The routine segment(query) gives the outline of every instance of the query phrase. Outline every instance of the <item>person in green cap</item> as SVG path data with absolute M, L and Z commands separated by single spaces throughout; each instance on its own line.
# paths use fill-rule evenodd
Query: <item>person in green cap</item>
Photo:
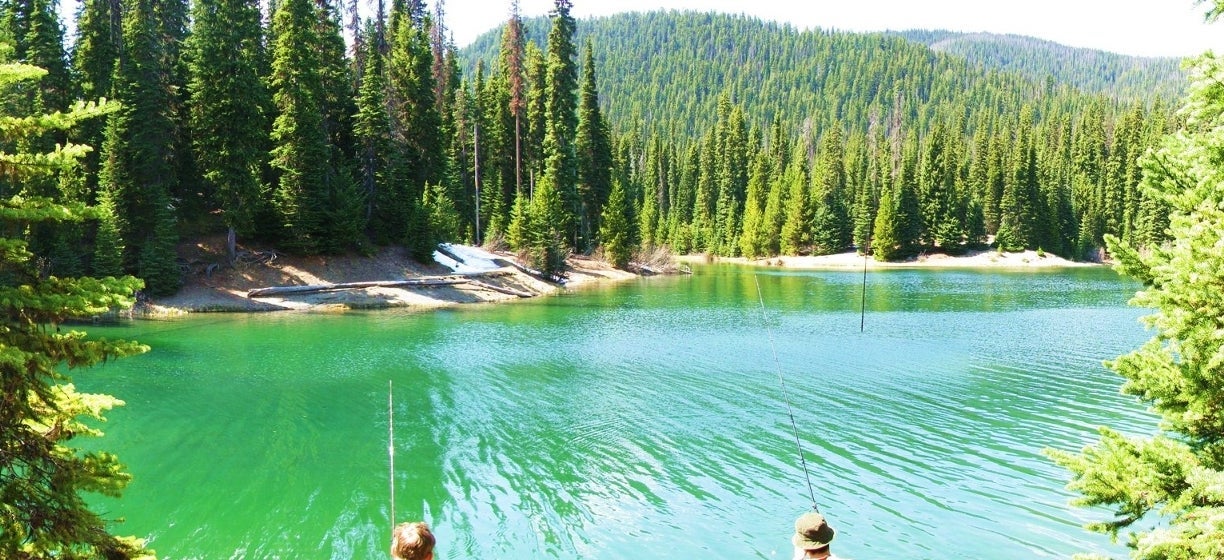
M 830 552 L 830 544 L 835 535 L 835 531 L 829 526 L 823 515 L 813 510 L 798 517 L 795 523 L 795 533 L 792 538 L 795 549 L 794 560 L 816 559 L 821 560 L 840 560 Z

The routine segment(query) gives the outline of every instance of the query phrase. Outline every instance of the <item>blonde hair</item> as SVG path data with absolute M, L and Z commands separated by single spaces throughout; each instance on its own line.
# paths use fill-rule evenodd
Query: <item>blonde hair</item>
M 406 522 L 398 525 L 392 530 L 391 553 L 393 560 L 427 560 L 432 557 L 433 550 L 435 543 L 435 538 L 427 524 L 423 522 Z

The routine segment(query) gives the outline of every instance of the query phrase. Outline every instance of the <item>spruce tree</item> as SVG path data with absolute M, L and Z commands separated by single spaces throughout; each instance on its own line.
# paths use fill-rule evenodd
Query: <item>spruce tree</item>
M 77 12 L 76 31 L 72 55 L 72 73 L 77 87 L 75 92 L 87 100 L 113 96 L 112 86 L 115 64 L 120 53 L 122 32 L 118 0 L 85 0 Z M 69 137 L 72 141 L 100 148 L 104 143 L 106 124 L 105 118 L 86 122 L 70 132 Z M 99 150 L 94 150 L 81 159 L 87 192 L 94 193 L 98 186 L 98 174 L 100 166 Z
M 564 275 L 565 260 L 569 252 L 566 244 L 564 222 L 559 217 L 565 213 L 563 198 L 552 181 L 552 176 L 546 173 L 539 183 L 529 208 L 527 258 L 527 264 L 551 279 L 561 279 Z
M 172 193 L 177 190 L 177 175 L 174 163 L 177 128 L 176 102 L 172 88 L 174 66 L 163 50 L 166 37 L 161 34 L 150 0 L 137 0 L 127 6 L 123 15 L 123 52 L 115 68 L 114 86 L 121 108 L 110 116 L 106 138 L 103 145 L 104 159 L 99 186 L 115 204 L 123 243 L 126 248 L 125 263 L 127 271 L 157 271 L 157 276 L 144 278 L 148 292 L 155 295 L 165 295 L 178 290 L 181 279 L 174 267 L 166 263 L 174 262 L 177 239 L 177 218 L 172 203 Z
M 571 0 L 554 0 L 554 8 L 551 14 L 552 26 L 548 35 L 545 86 L 545 111 L 546 117 L 544 143 L 545 173 L 561 200 L 563 210 L 557 217 L 564 234 L 563 239 L 572 244 L 578 238 L 578 217 L 580 213 L 580 203 L 578 191 L 578 165 L 575 138 L 578 121 L 576 93 L 578 89 L 578 76 L 576 64 L 577 49 L 574 44 L 576 23 L 570 12 L 572 5 Z
M 740 254 L 751 259 L 768 255 L 769 233 L 765 217 L 765 209 L 767 205 L 769 177 L 770 162 L 768 152 L 762 150 L 754 158 L 747 189 L 740 242 Z
M 627 268 L 634 249 L 633 242 L 631 212 L 630 204 L 621 181 L 616 181 L 613 185 L 608 201 L 603 210 L 599 237 L 602 244 L 605 257 L 614 267 L 622 269 Z
M 140 353 L 148 349 L 136 343 L 90 339 L 82 332 L 59 332 L 59 326 L 68 319 L 95 315 L 117 307 L 131 306 L 139 281 L 132 278 L 65 278 L 48 275 L 22 236 L 36 224 L 68 224 L 95 217 L 97 213 L 81 204 L 61 205 L 40 197 L 10 196 L 0 202 L 0 242 L 6 249 L 0 259 L 0 298 L 5 327 L 0 330 L 0 372 L 6 404 L 0 407 L 0 439 L 5 451 L 0 454 L 0 554 L 3 558 L 146 558 L 141 540 L 111 535 L 108 521 L 90 509 L 82 493 L 90 492 L 118 497 L 130 479 L 115 455 L 102 451 L 83 451 L 70 445 L 74 437 L 98 437 L 103 433 L 95 427 L 107 410 L 124 403 L 110 395 L 78 393 L 64 369 L 83 369 L 107 360 Z M 16 183 L 68 169 L 88 148 L 68 144 L 48 153 L 0 153 L 0 171 Z M 19 124 L 11 115 L 0 115 L 6 135 L 18 130 L 36 135 L 51 129 L 61 130 L 108 110 L 107 106 L 80 104 L 69 112 Z M 6 86 L 44 76 L 46 72 L 28 65 L 0 64 L 0 83 Z
M 260 9 L 259 3 L 251 0 L 196 0 L 193 10 L 193 30 L 187 41 L 190 101 L 190 125 L 196 165 L 214 206 L 220 213 L 231 240 L 238 234 L 246 236 L 254 233 L 256 216 L 260 215 L 266 196 L 263 180 L 270 129 L 266 113 L 270 103 L 260 72 L 264 58 Z M 229 247 L 231 260 L 235 258 L 233 247 Z
M 527 103 L 526 72 L 526 42 L 518 0 L 511 0 L 511 13 L 503 32 L 500 55 L 500 66 L 508 91 L 508 109 L 514 121 L 514 159 L 515 191 L 522 190 L 523 186 L 522 176 L 524 151 L 522 138 L 524 130 Z
M 1220 180 L 1224 127 L 1224 63 L 1208 53 L 1194 63 L 1191 87 L 1183 109 L 1186 119 L 1181 131 L 1166 138 L 1158 151 L 1143 160 L 1143 183 L 1148 193 L 1172 209 L 1169 230 L 1173 241 L 1155 251 L 1144 251 L 1111 235 L 1107 241 L 1121 271 L 1144 284 L 1131 303 L 1156 310 L 1143 321 L 1155 334 L 1151 341 L 1107 364 L 1126 379 L 1122 391 L 1147 403 L 1162 419 L 1152 436 L 1129 436 L 1109 428 L 1101 428 L 1100 440 L 1077 453 L 1050 450 L 1050 455 L 1073 474 L 1069 488 L 1081 494 L 1077 505 L 1113 507 L 1113 517 L 1090 525 L 1089 529 L 1117 536 L 1126 530 L 1132 558 L 1145 560 L 1224 558 L 1224 498 L 1219 491 L 1224 485 L 1224 376 L 1219 350 L 1224 346 L 1224 301 L 1219 296 L 1219 287 L 1224 281 L 1224 256 L 1219 245 L 1224 236 L 1224 188 Z
M 415 254 L 429 260 L 433 250 L 433 236 L 428 230 L 428 221 L 417 219 L 424 214 L 421 205 L 426 185 L 440 183 L 444 177 L 444 148 L 441 140 L 442 122 L 435 101 L 435 82 L 432 72 L 433 57 L 430 47 L 427 21 L 419 21 L 410 14 L 392 19 L 397 22 L 393 33 L 388 61 L 388 94 L 395 147 L 402 155 L 404 168 L 404 193 L 409 203 L 408 214 L 413 225 L 402 242 Z
M 845 198 L 847 188 L 844 164 L 845 154 L 839 125 L 826 132 L 822 140 L 816 167 L 812 174 L 813 185 L 811 190 L 812 240 L 814 251 L 821 254 L 831 254 L 845 249 L 851 242 L 850 216 Z
M 367 204 L 365 211 L 368 235 L 373 242 L 384 245 L 401 243 L 407 236 L 407 221 L 411 200 L 407 191 L 402 158 L 393 141 L 393 129 L 388 113 L 386 93 L 386 70 L 385 57 L 380 48 L 381 40 L 376 23 L 372 22 L 367 26 L 362 43 L 365 50 L 363 71 L 359 88 L 354 128 L 357 145 L 358 183 Z
M 348 174 L 342 142 L 348 133 L 343 130 L 343 104 L 338 93 L 350 82 L 335 69 L 343 50 L 337 51 L 338 28 L 330 14 L 307 0 L 283 0 L 274 15 L 271 34 L 274 38 L 270 84 L 277 113 L 272 130 L 272 165 L 280 176 L 273 193 L 273 203 L 280 218 L 284 247 L 302 253 L 335 252 L 352 245 L 357 239 L 362 201 Z
M 518 252 L 526 251 L 530 244 L 530 233 L 533 227 L 531 222 L 530 201 L 525 191 L 519 191 L 515 196 L 506 235 L 508 244 L 511 250 Z
M 781 230 L 780 249 L 782 254 L 795 255 L 808 252 L 811 246 L 812 224 L 813 217 L 806 161 L 806 151 L 798 144 L 796 150 L 784 175 L 783 185 L 787 190 L 785 216 L 785 220 Z
M 595 75 L 595 66 L 592 46 L 588 40 L 584 58 L 579 116 L 575 145 L 578 166 L 579 228 L 579 249 L 592 248 L 595 233 L 600 230 L 599 219 L 603 206 L 608 201 L 612 187 L 612 149 L 607 126 L 601 113 Z
M 872 236 L 872 254 L 877 261 L 885 262 L 898 260 L 902 255 L 902 243 L 898 219 L 897 203 L 893 194 L 894 188 L 886 186 L 882 191 L 879 203 L 879 209 L 874 221 Z

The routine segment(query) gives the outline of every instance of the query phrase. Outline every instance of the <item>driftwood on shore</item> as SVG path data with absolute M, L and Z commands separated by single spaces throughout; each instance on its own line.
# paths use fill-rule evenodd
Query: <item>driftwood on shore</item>
M 311 294 L 334 291 L 353 290 L 372 288 L 425 288 L 469 284 L 475 287 L 528 299 L 536 294 L 486 283 L 475 280 L 479 277 L 489 278 L 510 275 L 508 271 L 496 270 L 473 274 L 441 276 L 398 280 L 353 282 L 269 287 L 253 289 L 247 292 L 247 298 L 256 298 Z
M 270 297 L 286 295 L 298 295 L 333 291 L 385 287 L 432 287 L 462 284 L 470 282 L 465 278 L 424 278 L 406 280 L 384 281 L 350 282 L 342 283 L 267 287 L 250 290 L 247 294 L 248 298 Z

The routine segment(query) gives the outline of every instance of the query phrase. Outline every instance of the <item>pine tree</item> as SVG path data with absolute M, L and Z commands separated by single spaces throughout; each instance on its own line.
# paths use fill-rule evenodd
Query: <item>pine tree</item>
M 259 73 L 264 57 L 259 3 L 251 0 L 196 0 L 193 11 L 193 31 L 187 41 L 189 56 L 190 123 L 196 165 L 233 241 L 236 234 L 249 235 L 254 233 L 256 216 L 261 213 L 265 198 L 265 187 L 262 181 L 268 148 L 269 124 L 266 114 L 270 101 Z M 236 256 L 231 245 L 229 257 L 232 261 Z
M 1021 116 L 1015 143 L 1015 155 L 1010 179 L 1005 185 L 1000 205 L 1000 224 L 996 242 L 1000 248 L 1006 251 L 1020 251 L 1030 248 L 1037 248 L 1039 225 L 1042 214 L 1040 206 L 1043 202 L 1039 194 L 1039 175 L 1037 151 L 1032 133 L 1032 114 L 1027 108 Z
M 507 242 L 511 250 L 521 252 L 527 249 L 531 243 L 530 234 L 533 227 L 531 222 L 530 203 L 527 194 L 523 191 L 519 191 L 515 197 L 511 213 L 510 221 L 507 227 Z
M 23 102 L 25 112 L 47 112 L 66 109 L 72 96 L 72 85 L 64 46 L 64 38 L 55 3 L 47 0 L 9 0 L 3 4 L 3 14 L 15 45 L 14 59 L 19 62 L 39 67 L 48 72 L 35 87 L 26 90 Z M 43 138 L 39 143 L 50 149 L 58 139 L 53 138 Z M 29 142 L 35 139 L 25 139 Z
M 895 182 L 896 218 L 900 247 L 900 256 L 909 256 L 917 253 L 922 245 L 921 237 L 923 232 L 918 181 L 918 143 L 916 135 L 910 134 L 906 138 L 901 148 L 899 173 Z
M 847 189 L 844 164 L 845 154 L 839 124 L 826 132 L 821 144 L 816 167 L 812 174 L 813 185 L 811 190 L 812 240 L 814 251 L 821 254 L 831 254 L 842 250 L 850 244 L 850 216 L 844 196 Z
M 561 198 L 564 211 L 557 217 L 564 233 L 563 238 L 573 243 L 578 238 L 578 217 L 580 213 L 580 202 L 578 192 L 578 170 L 575 140 L 578 121 L 576 95 L 578 88 L 578 77 L 576 63 L 577 50 L 574 44 L 576 23 L 570 12 L 572 5 L 571 0 L 554 0 L 554 8 L 551 14 L 552 26 L 548 36 L 546 71 L 545 107 L 546 115 L 544 143 L 545 173 Z
M 401 242 L 407 236 L 407 219 L 411 200 L 407 192 L 402 161 L 398 151 L 394 149 L 392 125 L 387 109 L 385 57 L 380 47 L 381 41 L 376 23 L 371 22 L 367 27 L 363 44 L 365 50 L 364 65 L 357 102 L 358 111 L 354 119 L 354 132 L 358 146 L 358 182 L 367 204 L 365 211 L 369 238 L 376 243 L 386 245 Z
M 769 173 L 771 165 L 768 152 L 761 150 L 754 159 L 748 182 L 739 251 L 743 256 L 752 259 L 769 255 L 769 230 L 765 217 L 768 195 L 768 184 L 772 182 Z
M 534 183 L 544 174 L 545 156 L 544 142 L 548 126 L 548 113 L 547 62 L 545 53 L 533 41 L 527 43 L 525 50 L 527 89 L 525 137 L 523 144 L 523 184 L 529 195 L 534 189 Z
M 603 247 L 605 257 L 614 267 L 622 269 L 627 268 L 634 249 L 633 242 L 631 212 L 630 205 L 621 181 L 615 181 L 607 203 L 603 209 L 599 237 Z
M 872 254 L 877 261 L 885 262 L 898 260 L 901 256 L 902 242 L 900 235 L 896 200 L 893 194 L 893 188 L 885 186 L 882 190 L 879 206 L 879 210 L 874 221 L 872 237 Z
M 116 213 L 120 218 L 120 232 L 126 249 L 125 262 L 128 271 L 158 270 L 156 278 L 145 278 L 147 292 L 156 295 L 165 295 L 177 291 L 181 278 L 165 264 L 175 259 L 174 249 L 177 242 L 177 217 L 172 206 L 172 193 L 177 190 L 177 175 L 174 163 L 177 132 L 176 100 L 172 94 L 173 61 L 165 55 L 162 34 L 149 0 L 137 0 L 126 7 L 123 17 L 123 52 L 116 66 L 114 85 L 121 108 L 110 116 L 106 138 L 103 145 L 104 159 L 99 184 L 115 204 Z
M 1186 122 L 1179 134 L 1169 136 L 1154 155 L 1144 159 L 1143 181 L 1149 193 L 1171 207 L 1170 230 L 1173 242 L 1154 251 L 1140 252 L 1136 247 L 1110 235 L 1109 250 L 1119 260 L 1118 270 L 1145 284 L 1131 303 L 1156 310 L 1144 321 L 1156 335 L 1140 348 L 1107 364 L 1126 379 L 1122 392 L 1138 397 L 1162 417 L 1157 433 L 1148 437 L 1130 436 L 1102 427 L 1100 440 L 1077 453 L 1049 451 L 1050 455 L 1073 474 L 1069 488 L 1082 494 L 1078 505 L 1114 507 L 1114 518 L 1089 525 L 1090 530 L 1116 535 L 1129 530 L 1132 559 L 1224 558 L 1224 500 L 1219 489 L 1224 485 L 1224 389 L 1220 350 L 1224 345 L 1224 332 L 1218 327 L 1224 319 L 1224 301 L 1219 296 L 1219 287 L 1224 281 L 1224 260 L 1219 241 L 1224 238 L 1224 191 L 1221 187 L 1221 147 L 1224 141 L 1224 63 L 1209 53 L 1195 62 L 1190 90 L 1184 106 Z
M 511 13 L 503 33 L 500 56 L 501 62 L 500 67 L 508 88 L 508 109 L 514 121 L 514 152 L 515 192 L 523 189 L 522 175 L 523 171 L 523 144 L 522 139 L 527 102 L 525 37 L 518 0 L 511 0 Z
M 85 0 L 77 14 L 76 34 L 72 56 L 72 71 L 77 87 L 77 93 L 87 100 L 113 96 L 114 68 L 120 52 L 122 32 L 118 0 Z M 83 123 L 77 128 L 70 131 L 71 141 L 101 148 L 105 137 L 106 122 L 103 118 Z M 94 150 L 81 159 L 87 192 L 92 193 L 97 190 L 100 164 L 99 151 Z
M 796 145 L 796 151 L 784 175 L 783 185 L 788 191 L 786 199 L 785 221 L 781 230 L 780 249 L 782 254 L 795 255 L 808 252 L 811 245 L 811 235 L 812 213 L 810 192 L 806 161 L 806 150 L 800 145 Z
M 432 55 L 426 21 L 419 21 L 413 16 L 396 18 L 392 20 L 398 22 L 393 34 L 387 68 L 393 135 L 396 150 L 402 154 L 404 167 L 404 193 L 410 204 L 407 212 L 410 216 L 422 214 L 420 206 L 427 185 L 441 183 L 445 177 L 442 120 L 435 103 L 435 82 L 432 72 Z M 421 256 L 430 262 L 433 249 L 433 234 L 427 230 L 428 221 L 416 220 L 416 226 L 403 241 L 413 254 Z
M 579 248 L 586 249 L 593 241 L 593 234 L 600 230 L 599 219 L 601 210 L 608 200 L 612 186 L 612 149 L 608 131 L 600 109 L 595 76 L 595 66 L 592 46 L 588 40 L 584 59 L 579 117 L 575 143 L 578 167 L 579 227 Z
M 280 175 L 272 200 L 280 219 L 284 245 L 291 250 L 303 253 L 334 252 L 355 243 L 359 228 L 357 222 L 363 204 L 345 169 L 341 112 L 338 91 L 349 83 L 343 75 L 337 77 L 335 40 L 338 36 L 338 27 L 328 13 L 315 7 L 309 0 L 283 0 L 274 15 L 271 35 L 275 37 L 270 85 L 278 114 L 272 128 L 272 165 Z
M 108 522 L 90 509 L 82 493 L 93 492 L 118 497 L 130 479 L 114 455 L 103 451 L 83 451 L 68 445 L 73 437 L 103 435 L 95 426 L 107 410 L 124 403 L 109 395 L 78 393 L 64 370 L 89 367 L 110 359 L 137 354 L 148 349 L 136 343 L 88 339 L 83 332 L 60 333 L 58 326 L 68 319 L 98 314 L 116 307 L 130 306 L 141 282 L 132 278 L 64 278 L 48 275 L 21 236 L 35 224 L 68 224 L 97 216 L 94 211 L 82 205 L 59 205 L 45 198 L 14 196 L 0 202 L 0 243 L 7 248 L 0 260 L 0 298 L 5 327 L 0 332 L 0 377 L 4 384 L 5 405 L 0 407 L 0 438 L 5 448 L 0 458 L 0 558 L 145 558 L 142 541 L 110 535 Z M 0 172 L 17 182 L 69 168 L 88 148 L 69 144 L 47 153 L 0 153 Z M 15 128 L 12 115 L 0 115 L 5 133 L 21 130 L 36 135 L 50 129 L 62 130 L 87 117 L 96 116 L 114 107 L 79 104 L 67 113 L 48 117 Z M 46 72 L 28 65 L 0 64 L 0 85 L 41 78 Z
M 546 173 L 539 182 L 529 207 L 527 261 L 530 266 L 538 270 L 547 277 L 557 279 L 563 277 L 566 257 L 568 253 L 565 237 L 564 221 L 560 217 L 565 213 L 564 204 L 561 194 L 553 183 L 551 175 Z

